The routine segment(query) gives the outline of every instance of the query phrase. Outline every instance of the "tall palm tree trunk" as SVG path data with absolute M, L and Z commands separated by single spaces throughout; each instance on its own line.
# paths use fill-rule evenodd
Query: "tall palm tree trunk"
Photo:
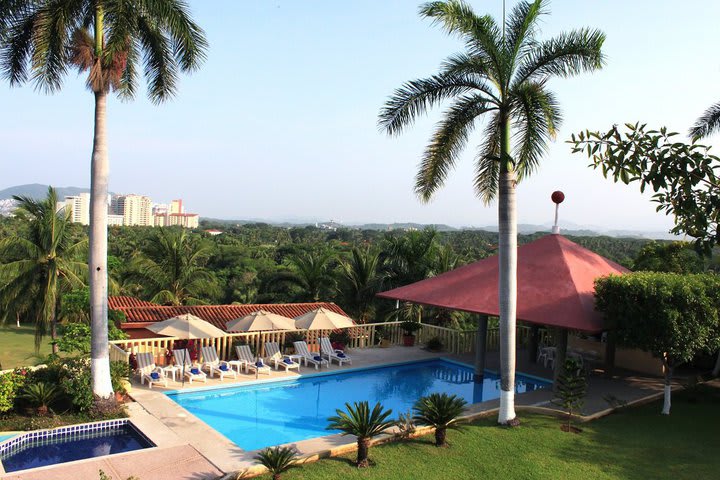
M 517 289 L 517 229 L 515 188 L 516 184 L 515 172 L 510 157 L 510 121 L 506 118 L 501 121 L 501 140 L 500 159 L 501 165 L 499 177 L 498 204 L 499 234 L 499 265 L 500 357 L 501 379 L 500 406 L 498 420 L 499 424 L 506 424 L 515 419 L 514 398 L 516 354 L 516 311 Z
M 106 114 L 107 94 L 103 92 L 95 92 L 95 129 L 91 167 L 90 244 L 89 266 L 90 280 L 91 339 L 91 363 L 92 389 L 95 396 L 103 399 L 112 398 L 113 392 L 110 374 L 108 334 L 107 271 L 107 239 L 108 155 L 106 139 Z

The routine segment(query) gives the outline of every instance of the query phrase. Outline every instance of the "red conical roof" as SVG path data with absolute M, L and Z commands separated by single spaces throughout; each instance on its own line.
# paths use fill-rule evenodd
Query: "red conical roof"
M 518 248 L 518 276 L 517 319 L 526 322 L 596 333 L 605 329 L 602 315 L 594 309 L 594 279 L 607 275 L 627 273 L 627 269 L 559 235 L 548 235 Z M 428 279 L 378 294 L 382 297 L 426 305 L 489 315 L 499 316 L 498 285 L 498 256 L 493 256 Z

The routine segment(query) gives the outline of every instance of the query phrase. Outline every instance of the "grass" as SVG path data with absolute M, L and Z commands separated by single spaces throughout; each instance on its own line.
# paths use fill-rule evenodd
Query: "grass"
M 26 366 L 33 366 L 43 362 L 47 355 L 51 353 L 50 338 L 46 337 L 42 342 L 39 354 L 36 355 L 34 341 L 34 327 L 24 325 L 19 328 L 12 326 L 7 326 L 0 328 L 0 369 L 8 369 Z
M 115 412 L 109 414 L 105 416 L 94 416 L 87 413 L 81 413 L 68 411 L 55 413 L 45 416 L 41 416 L 34 414 L 25 414 L 14 412 L 9 412 L 0 416 L 0 432 L 7 431 L 26 431 L 40 429 L 46 429 L 69 425 L 127 417 L 127 413 L 125 409 L 120 409 Z
M 432 445 L 432 435 L 408 441 L 392 443 L 371 448 L 370 457 L 374 464 L 370 469 L 359 470 L 352 464 L 353 454 L 324 460 L 296 468 L 283 475 L 284 480 L 314 479 L 412 479 L 497 478 L 520 479 L 689 479 L 716 478 L 720 467 L 718 427 L 720 423 L 720 388 L 703 385 L 693 390 L 674 395 L 671 416 L 660 416 L 661 405 L 657 402 L 625 410 L 581 426 L 583 432 L 579 434 L 561 432 L 559 419 L 540 415 L 521 414 L 522 425 L 514 430 L 495 426 L 495 418 L 483 419 L 469 425 L 462 431 L 449 431 L 450 449 L 438 449 Z

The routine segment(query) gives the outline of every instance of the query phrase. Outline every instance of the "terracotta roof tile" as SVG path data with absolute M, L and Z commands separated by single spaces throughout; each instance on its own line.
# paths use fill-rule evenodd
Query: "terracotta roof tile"
M 147 306 L 118 308 L 126 315 L 127 320 L 124 324 L 125 328 L 131 327 L 132 323 L 142 323 L 162 321 L 181 314 L 189 313 L 207 321 L 220 329 L 225 330 L 225 324 L 231 320 L 242 317 L 261 309 L 291 318 L 299 316 L 317 308 L 322 307 L 340 314 L 348 316 L 337 304 L 326 302 L 316 303 L 270 304 L 207 305 L 191 306 Z
M 142 300 L 134 297 L 124 296 L 108 296 L 108 305 L 109 309 L 114 310 L 121 310 L 125 308 L 136 307 L 152 307 L 157 306 L 157 304 L 147 301 Z

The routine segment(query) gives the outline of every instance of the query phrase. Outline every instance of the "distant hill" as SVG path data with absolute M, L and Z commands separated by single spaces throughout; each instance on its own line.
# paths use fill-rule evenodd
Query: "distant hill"
M 12 186 L 0 191 L 0 200 L 9 199 L 14 195 L 27 196 L 36 199 L 42 199 L 47 195 L 48 185 L 38 184 L 28 184 L 24 185 Z M 57 192 L 58 198 L 62 199 L 66 196 L 74 196 L 80 193 L 85 193 L 90 191 L 89 188 L 71 187 L 55 187 Z

